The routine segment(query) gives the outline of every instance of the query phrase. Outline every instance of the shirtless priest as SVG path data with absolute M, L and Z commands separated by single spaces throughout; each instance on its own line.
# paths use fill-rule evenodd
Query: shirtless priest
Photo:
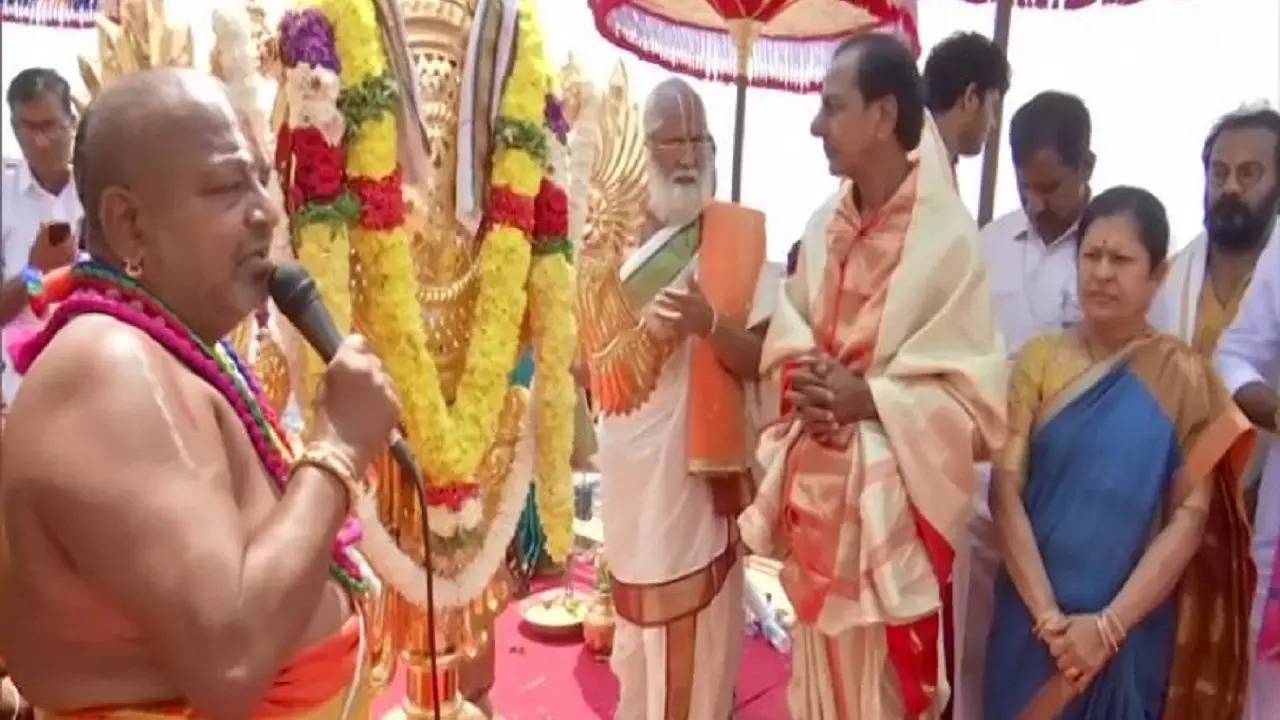
M 134 74 L 112 83 L 90 107 L 78 133 L 75 166 L 93 260 L 74 269 L 74 283 L 44 330 L 17 354 L 27 373 L 6 428 L 2 479 L 5 539 L 2 625 L 5 659 L 23 694 L 50 718 L 263 717 L 365 717 L 367 704 L 360 669 L 361 629 L 348 590 L 359 565 L 338 541 L 357 473 L 385 443 L 399 410 L 388 380 L 359 337 L 348 337 L 327 369 L 310 441 L 296 456 L 230 349 L 215 343 L 267 298 L 267 244 L 279 215 L 263 185 L 267 167 L 244 134 L 222 87 L 211 76 L 167 68 Z
M 814 215 L 801 241 L 795 270 L 787 279 L 763 346 L 761 368 L 784 377 L 783 421 L 764 432 L 759 455 L 766 468 L 757 499 L 740 518 L 743 539 L 752 550 L 784 558 L 781 580 L 797 616 L 789 706 L 795 720 L 939 718 L 948 698 L 941 634 L 941 607 L 956 542 L 967 525 L 975 483 L 973 463 L 976 439 L 997 447 L 1003 430 L 1005 353 L 992 319 L 990 296 L 975 225 L 952 188 L 948 152 L 924 110 L 913 55 L 893 37 L 875 34 L 848 40 L 835 52 L 811 132 L 821 138 L 833 172 L 847 181 Z
M 617 625 L 610 665 L 620 681 L 619 720 L 726 720 L 730 715 L 744 625 L 743 576 L 735 518 L 750 496 L 746 383 L 756 378 L 762 332 L 750 330 L 768 315 L 768 266 L 763 265 L 764 241 L 763 214 L 740 206 L 713 202 L 714 148 L 701 99 L 685 82 L 673 78 L 657 86 L 646 102 L 644 120 L 649 161 L 649 219 L 637 250 L 621 266 L 621 280 L 630 306 L 636 309 L 661 351 L 650 384 L 635 398 L 596 393 L 592 400 L 604 406 L 598 436 L 605 555 L 611 570 Z M 636 322 L 620 323 L 621 338 Z M 593 388 L 609 388 L 593 377 Z

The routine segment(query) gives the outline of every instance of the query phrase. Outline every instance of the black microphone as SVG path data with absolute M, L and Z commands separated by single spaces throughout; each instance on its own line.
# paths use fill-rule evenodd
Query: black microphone
M 327 364 L 331 361 L 343 339 L 325 306 L 313 279 L 301 265 L 295 262 L 276 264 L 269 282 L 269 293 L 279 309 Z M 417 462 L 399 430 L 393 428 L 389 440 L 392 455 L 417 490 L 426 575 L 427 605 L 427 643 L 432 677 L 437 677 L 435 610 L 431 548 L 431 534 L 429 529 L 425 483 Z M 441 702 L 437 692 L 431 695 L 433 720 L 441 720 Z
M 295 262 L 287 262 L 276 265 L 269 282 L 269 293 L 281 312 L 299 331 L 308 343 L 326 363 L 331 361 L 343 339 L 325 306 L 313 278 L 301 265 Z M 415 485 L 421 485 L 421 475 L 418 464 L 399 430 L 393 429 L 389 441 L 391 451 L 397 462 Z

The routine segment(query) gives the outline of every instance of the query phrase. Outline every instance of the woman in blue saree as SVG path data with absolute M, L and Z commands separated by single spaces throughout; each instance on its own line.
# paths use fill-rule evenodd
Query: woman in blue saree
M 1252 576 L 1236 461 L 1248 456 L 1249 428 L 1206 361 L 1177 339 L 1155 333 L 1146 323 L 1147 310 L 1164 274 L 1169 230 L 1163 206 L 1145 190 L 1121 187 L 1100 194 L 1088 205 L 1079 225 L 1078 286 L 1084 321 L 1076 328 L 1031 340 L 1017 359 L 1010 382 L 1008 443 L 997 457 L 991 501 L 1005 565 L 996 583 L 995 621 L 990 634 L 984 690 L 988 720 L 1069 718 L 1073 720 L 1222 719 L 1240 717 L 1247 664 L 1246 627 Z

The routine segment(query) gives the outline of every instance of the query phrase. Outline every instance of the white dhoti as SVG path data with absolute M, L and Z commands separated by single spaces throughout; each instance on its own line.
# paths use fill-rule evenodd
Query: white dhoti
M 603 417 L 598 424 L 596 466 L 600 469 L 604 550 L 612 579 L 616 624 L 611 666 L 620 683 L 619 720 L 726 720 L 730 717 L 745 621 L 741 552 L 735 520 L 717 511 L 709 478 L 690 473 L 688 451 L 688 408 L 691 378 L 691 344 L 686 341 L 678 346 L 664 364 L 653 392 L 630 414 Z M 658 252 L 678 228 L 665 228 L 639 247 L 620 269 L 624 278 Z M 747 326 L 769 315 L 774 275 L 768 268 L 761 273 Z M 690 262 L 671 284 L 685 284 L 698 263 Z
M 645 627 L 617 617 L 610 667 L 620 682 L 620 697 L 615 716 L 618 720 L 665 720 L 678 717 L 694 720 L 727 720 L 731 715 L 734 691 L 741 652 L 744 621 L 743 588 L 744 579 L 742 560 L 734 561 L 718 592 L 706 607 L 692 614 L 661 625 Z
M 994 583 L 1001 564 L 998 541 L 989 506 L 990 465 L 982 464 L 978 472 L 979 486 L 975 501 L 975 511 L 956 557 L 953 573 L 953 595 L 955 670 L 952 720 L 983 720 L 984 671 L 988 636 L 994 615 Z

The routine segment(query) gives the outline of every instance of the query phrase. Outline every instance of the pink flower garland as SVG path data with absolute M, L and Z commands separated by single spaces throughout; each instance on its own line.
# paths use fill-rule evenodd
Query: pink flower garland
M 285 434 L 269 404 L 263 401 L 259 387 L 231 349 L 224 344 L 220 347 L 226 359 L 217 358 L 217 353 L 193 336 L 189 330 L 142 291 L 125 285 L 123 280 L 116 280 L 112 271 L 91 266 L 77 267 L 74 287 L 40 331 L 11 351 L 18 372 L 25 372 L 59 330 L 78 315 L 94 313 L 108 315 L 145 332 L 186 366 L 215 388 L 234 408 L 258 455 L 278 491 L 283 493 L 290 468 L 286 454 L 292 454 Z M 349 517 L 335 538 L 332 549 L 335 577 L 354 590 L 361 591 L 365 588 L 360 569 L 348 550 L 361 538 L 359 520 Z

